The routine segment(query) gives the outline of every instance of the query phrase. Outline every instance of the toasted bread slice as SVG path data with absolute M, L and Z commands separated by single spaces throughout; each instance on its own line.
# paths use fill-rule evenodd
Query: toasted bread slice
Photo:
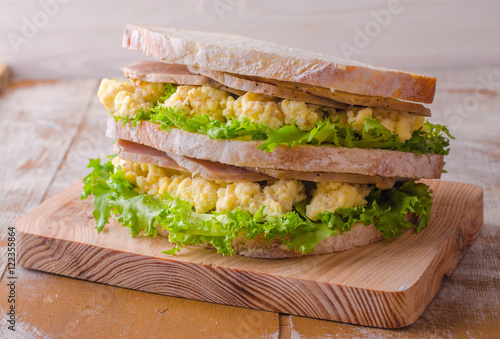
M 224 33 L 210 33 L 130 24 L 126 26 L 123 38 L 123 47 L 172 63 L 195 66 L 211 70 L 250 76 L 256 76 L 283 81 L 303 83 L 356 94 L 391 98 L 426 103 L 431 103 L 434 97 L 436 78 L 380 67 L 314 52 L 290 47 L 275 43 Z

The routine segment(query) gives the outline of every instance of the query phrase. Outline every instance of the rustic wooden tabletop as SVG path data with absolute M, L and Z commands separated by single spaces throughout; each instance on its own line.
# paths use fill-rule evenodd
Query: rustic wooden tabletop
M 96 95 L 99 79 L 86 79 L 55 81 L 13 81 L 0 96 L 0 144 L 4 147 L 0 153 L 0 262 L 3 273 L 0 286 L 0 337 L 60 338 L 71 337 L 173 337 L 208 337 L 311 338 L 315 337 L 362 338 L 381 337 L 398 338 L 447 337 L 494 338 L 500 332 L 500 68 L 476 68 L 427 72 L 438 78 L 438 88 L 432 109 L 433 121 L 447 124 L 456 138 L 452 143 L 452 151 L 446 160 L 447 172 L 442 179 L 476 184 L 484 187 L 484 228 L 453 274 L 444 280 L 442 288 L 421 317 L 413 325 L 397 330 L 377 329 L 274 313 L 226 306 L 146 293 L 74 279 L 16 267 L 16 332 L 8 331 L 9 289 L 6 272 L 8 240 L 8 229 L 15 219 L 84 176 L 88 159 L 109 154 L 112 142 L 104 137 L 106 114 Z

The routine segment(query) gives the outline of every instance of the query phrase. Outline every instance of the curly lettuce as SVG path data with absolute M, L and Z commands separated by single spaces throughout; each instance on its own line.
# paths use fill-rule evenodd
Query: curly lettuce
M 338 118 L 333 121 L 329 118 L 317 122 L 315 127 L 308 131 L 301 131 L 296 124 L 289 125 L 275 129 L 261 123 L 257 124 L 246 118 L 235 118 L 229 117 L 226 122 L 211 118 L 207 115 L 186 115 L 183 110 L 164 106 L 159 103 L 146 110 L 142 109 L 132 118 L 118 118 L 125 124 L 130 121 L 133 127 L 142 121 L 149 121 L 159 125 L 162 130 L 170 131 L 171 128 L 178 128 L 190 132 L 203 134 L 213 139 L 236 139 L 241 138 L 264 141 L 257 148 L 265 152 L 272 152 L 277 146 L 316 145 L 330 145 L 340 147 L 375 148 L 401 151 L 419 154 L 430 154 L 447 155 L 449 151 L 449 138 L 453 138 L 446 126 L 425 122 L 424 127 L 414 131 L 411 138 L 404 142 L 382 125 L 378 118 L 367 118 L 364 123 L 364 127 L 361 134 L 355 133 L 350 125 L 341 124 Z
M 267 240 L 278 238 L 289 248 L 306 254 L 312 251 L 319 242 L 329 237 L 349 231 L 354 224 L 361 223 L 366 226 L 373 224 L 387 240 L 401 235 L 403 229 L 415 228 L 417 233 L 423 230 L 429 223 L 432 204 L 431 191 L 427 185 L 410 181 L 395 185 L 392 189 L 386 190 L 373 189 L 368 197 L 366 205 L 349 208 L 340 208 L 333 212 L 320 212 L 318 221 L 313 221 L 306 217 L 305 210 L 308 200 L 303 201 L 295 205 L 293 210 L 278 217 L 264 216 L 263 211 L 264 206 L 254 215 L 240 209 L 202 214 L 194 212 L 189 202 L 166 194 L 160 199 L 141 193 L 125 179 L 123 172 L 119 167 L 115 168 L 110 161 L 101 164 L 99 159 L 94 159 L 89 162 L 90 173 L 83 180 L 84 190 L 80 198 L 94 197 L 94 215 L 97 231 L 101 232 L 112 216 L 125 227 L 129 227 L 132 237 L 142 234 L 146 236 L 155 236 L 158 229 L 168 230 L 169 234 L 168 239 L 175 247 L 163 253 L 173 254 L 183 246 L 210 243 L 221 253 L 225 255 L 235 254 L 230 242 L 241 234 L 250 240 L 261 234 Z M 406 220 L 409 214 L 417 214 L 419 220 L 416 225 Z

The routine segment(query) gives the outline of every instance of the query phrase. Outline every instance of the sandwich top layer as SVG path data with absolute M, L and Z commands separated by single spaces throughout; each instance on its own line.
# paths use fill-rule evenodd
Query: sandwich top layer
M 337 109 L 296 100 L 284 99 L 251 92 L 243 92 L 240 96 L 209 85 L 200 86 L 153 83 L 137 80 L 126 82 L 104 79 L 99 89 L 99 96 L 102 102 L 116 118 L 126 122 L 132 120 L 134 125 L 141 121 L 149 121 L 159 125 L 162 129 L 179 128 L 189 132 L 204 134 L 213 139 L 260 140 L 259 149 L 268 152 L 272 151 L 278 146 L 312 145 L 317 146 L 322 144 L 340 147 L 371 148 L 378 148 L 425 154 L 445 155 L 448 151 L 448 141 L 444 134 L 448 133 L 445 127 L 425 122 L 425 117 L 405 112 L 375 107 L 348 106 L 344 109 Z
M 193 66 L 188 67 L 184 65 L 167 63 L 158 61 L 142 60 L 121 69 L 127 78 L 155 83 L 169 83 L 191 85 L 207 85 L 218 88 L 225 88 L 234 94 L 241 95 L 247 92 L 259 93 L 279 98 L 295 100 L 329 107 L 345 109 L 348 105 L 372 107 L 379 107 L 394 110 L 408 112 L 418 115 L 431 116 L 431 110 L 420 104 L 388 98 L 361 95 L 337 91 L 332 91 L 326 88 L 305 84 L 287 82 L 259 77 L 250 77 L 203 69 Z
M 371 65 L 255 39 L 228 34 L 193 31 L 130 24 L 126 26 L 123 38 L 123 47 L 173 63 L 199 67 L 210 70 L 263 78 L 314 85 L 338 91 L 364 95 L 392 98 L 425 103 L 432 103 L 434 96 L 436 79 L 425 76 Z

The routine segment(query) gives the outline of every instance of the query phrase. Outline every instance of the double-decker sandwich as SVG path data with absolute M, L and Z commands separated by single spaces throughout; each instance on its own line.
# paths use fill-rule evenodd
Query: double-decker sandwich
M 99 98 L 109 112 L 107 136 L 115 139 L 114 156 L 106 163 L 91 159 L 92 172 L 84 179 L 84 197 L 94 196 L 94 216 L 100 232 L 111 217 L 130 229 L 132 236 L 166 236 L 166 254 L 173 254 L 183 246 L 196 245 L 215 248 L 219 253 L 268 258 L 279 258 L 342 251 L 383 239 L 393 239 L 412 227 L 418 233 L 429 224 L 432 203 L 429 186 L 415 181 L 421 178 L 439 178 L 443 168 L 443 156 L 448 153 L 449 135 L 446 127 L 426 122 L 431 111 L 421 103 L 432 103 L 436 79 L 406 72 L 388 69 L 254 39 L 233 35 L 134 25 L 127 25 L 122 46 L 159 59 L 159 61 L 142 61 L 123 68 L 127 81 L 103 79 L 99 89 Z

